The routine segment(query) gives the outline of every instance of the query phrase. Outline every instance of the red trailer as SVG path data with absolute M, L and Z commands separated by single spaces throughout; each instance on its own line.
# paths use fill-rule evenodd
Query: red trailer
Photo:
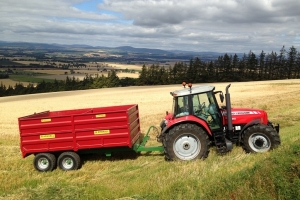
M 34 163 L 34 167 L 39 171 L 51 171 L 56 167 L 56 163 L 62 170 L 72 170 L 80 168 L 80 154 L 92 152 L 102 152 L 109 156 L 115 151 L 125 151 L 132 150 L 137 152 L 144 151 L 163 151 L 163 147 L 144 147 L 149 137 L 148 132 L 146 137 L 141 138 L 141 134 L 138 105 L 126 105 L 83 109 L 56 111 L 52 112 L 48 111 L 18 118 L 19 123 L 20 137 L 20 146 L 23 158 L 31 154 L 35 154 Z

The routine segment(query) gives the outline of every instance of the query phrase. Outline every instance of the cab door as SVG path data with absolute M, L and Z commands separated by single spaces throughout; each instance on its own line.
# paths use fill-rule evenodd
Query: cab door
M 204 93 L 201 93 L 192 95 L 193 111 L 193 115 L 194 115 L 201 119 L 206 121 L 209 126 L 211 130 L 216 130 L 221 129 L 222 125 L 222 120 L 221 115 L 215 100 L 214 96 L 212 92 L 208 92 Z

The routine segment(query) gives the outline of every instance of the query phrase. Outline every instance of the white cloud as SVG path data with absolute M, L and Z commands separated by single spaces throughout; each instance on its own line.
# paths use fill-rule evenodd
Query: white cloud
M 262 51 L 278 51 L 284 44 L 287 48 L 293 45 L 299 50 L 300 16 L 300 0 L 254 0 L 250 1 L 242 0 L 135 0 L 105 0 L 97 6 L 99 12 L 94 12 L 82 10 L 77 5 L 88 1 L 82 0 L 53 0 L 49 1 L 27 0 L 0 1 L 0 40 L 59 43 L 70 44 L 74 43 L 105 46 L 115 46 L 130 45 L 136 47 L 140 47 L 202 51 L 235 52 Z

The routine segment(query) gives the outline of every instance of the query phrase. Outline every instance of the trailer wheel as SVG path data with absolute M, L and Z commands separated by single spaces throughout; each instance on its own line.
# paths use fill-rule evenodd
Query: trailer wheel
M 78 154 L 74 152 L 63 152 L 58 158 L 58 162 L 59 168 L 65 171 L 73 170 L 77 170 L 80 166 L 80 158 Z
M 252 126 L 245 130 L 243 138 L 243 148 L 246 153 L 263 153 L 275 148 L 280 145 L 280 137 L 278 133 L 271 127 L 266 125 L 260 124 Z
M 180 125 L 173 127 L 165 137 L 163 142 L 166 160 L 192 160 L 204 158 L 208 157 L 210 142 L 208 136 L 202 128 L 194 124 L 180 124 Z
M 41 172 L 53 171 L 56 166 L 56 158 L 53 154 L 49 153 L 40 153 L 36 155 L 33 161 L 33 166 L 34 164 L 35 169 Z

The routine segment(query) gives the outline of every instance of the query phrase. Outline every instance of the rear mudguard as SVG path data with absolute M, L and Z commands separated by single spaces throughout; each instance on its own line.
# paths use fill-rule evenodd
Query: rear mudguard
M 163 135 L 169 131 L 170 129 L 179 124 L 186 123 L 191 123 L 196 124 L 200 126 L 211 136 L 212 136 L 212 134 L 211 130 L 208 125 L 207 122 L 194 116 L 183 116 L 183 117 L 172 119 L 174 120 L 168 120 L 168 122 L 166 126 L 162 129 L 161 135 Z

